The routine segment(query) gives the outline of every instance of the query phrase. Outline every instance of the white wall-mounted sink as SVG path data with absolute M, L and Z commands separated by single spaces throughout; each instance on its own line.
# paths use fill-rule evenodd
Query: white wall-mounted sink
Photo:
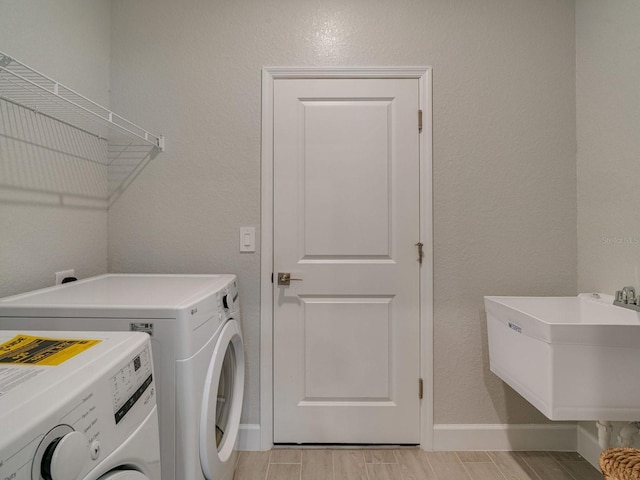
M 537 408 L 551 420 L 606 420 L 640 421 L 640 313 L 613 305 L 613 296 L 600 294 L 581 294 L 576 297 L 485 297 L 489 343 L 490 369 Z

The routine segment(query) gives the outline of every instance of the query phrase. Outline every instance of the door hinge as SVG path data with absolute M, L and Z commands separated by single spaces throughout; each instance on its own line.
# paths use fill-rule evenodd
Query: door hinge
M 414 245 L 418 247 L 418 256 L 419 254 L 418 260 L 420 264 L 421 266 L 422 264 L 424 255 L 423 246 L 424 248 L 424 244 L 421 242 L 419 242 Z
M 419 380 L 419 399 L 422 400 L 423 398 L 424 388 L 423 384 L 423 380 L 421 377 Z
M 421 109 L 419 109 L 418 112 L 418 126 L 419 132 L 422 132 L 423 126 L 423 113 Z

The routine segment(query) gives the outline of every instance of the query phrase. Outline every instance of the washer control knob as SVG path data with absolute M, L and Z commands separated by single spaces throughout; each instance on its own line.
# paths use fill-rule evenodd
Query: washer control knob
M 97 460 L 100 455 L 101 445 L 99 441 L 95 440 L 91 443 L 90 447 L 90 451 L 91 459 L 93 460 Z
M 89 457 L 89 444 L 88 440 L 84 434 L 77 431 L 73 431 L 61 437 L 59 437 L 49 444 L 42 458 L 41 471 L 42 478 L 45 480 L 76 480 L 82 471 Z

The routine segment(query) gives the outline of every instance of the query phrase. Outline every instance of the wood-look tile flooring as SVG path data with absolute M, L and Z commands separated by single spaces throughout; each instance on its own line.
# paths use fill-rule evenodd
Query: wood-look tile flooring
M 240 452 L 234 480 L 602 480 L 602 475 L 576 452 L 427 452 L 417 449 L 374 449 L 276 449 L 265 452 Z

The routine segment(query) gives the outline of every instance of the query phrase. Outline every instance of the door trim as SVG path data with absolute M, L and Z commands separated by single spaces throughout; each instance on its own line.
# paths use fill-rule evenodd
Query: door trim
M 262 451 L 273 448 L 273 285 L 272 281 L 273 263 L 273 96 L 274 81 L 280 79 L 321 78 L 410 78 L 419 80 L 419 107 L 423 113 L 423 128 L 420 137 L 420 232 L 424 254 L 420 277 L 421 286 L 420 303 L 420 370 L 424 383 L 424 394 L 420 410 L 420 425 L 421 449 L 433 450 L 433 223 L 432 164 L 432 67 L 264 67 L 262 71 L 262 128 L 261 151 L 261 238 L 260 249 L 261 257 L 260 290 L 260 447 Z

